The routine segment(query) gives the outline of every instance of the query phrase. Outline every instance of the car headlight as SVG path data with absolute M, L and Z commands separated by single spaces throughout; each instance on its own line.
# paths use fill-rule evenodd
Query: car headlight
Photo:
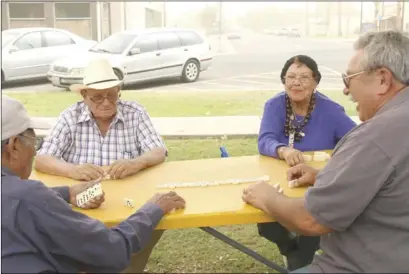
M 74 68 L 70 70 L 70 74 L 73 75 L 82 75 L 84 71 L 84 69 L 82 68 Z

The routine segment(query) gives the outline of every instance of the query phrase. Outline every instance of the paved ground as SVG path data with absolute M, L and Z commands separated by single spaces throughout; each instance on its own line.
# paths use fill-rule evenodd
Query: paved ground
M 343 89 L 340 73 L 346 69 L 348 59 L 352 53 L 352 40 L 339 39 L 290 38 L 262 35 L 243 36 L 241 40 L 223 41 L 222 53 L 214 56 L 212 67 L 207 71 L 203 72 L 198 81 L 194 83 L 184 84 L 177 79 L 166 80 L 153 83 L 136 84 L 126 88 L 130 90 L 141 91 L 160 91 L 167 92 L 181 90 L 201 91 L 216 90 L 271 90 L 282 89 L 279 76 L 282 67 L 287 59 L 296 54 L 306 54 L 314 58 L 319 65 L 323 78 L 319 88 L 324 89 Z M 43 81 L 7 84 L 3 88 L 4 92 L 23 91 L 64 91 Z M 212 43 L 217 44 L 218 40 L 213 38 Z

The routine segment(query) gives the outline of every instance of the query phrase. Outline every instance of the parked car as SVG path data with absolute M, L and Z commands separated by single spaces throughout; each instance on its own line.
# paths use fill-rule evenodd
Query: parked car
M 265 29 L 263 32 L 264 34 L 269 35 L 278 35 L 278 30 L 276 29 Z
M 82 83 L 84 69 L 91 58 L 99 57 L 103 57 L 108 59 L 113 67 L 115 73 L 120 79 L 124 79 L 124 85 L 144 81 L 172 77 L 180 77 L 185 82 L 193 82 L 197 80 L 201 71 L 208 69 L 211 65 L 212 61 L 212 55 L 210 46 L 203 36 L 194 30 L 184 29 L 176 29 L 158 28 L 160 29 L 129 30 L 116 33 L 108 37 L 97 44 L 84 54 L 58 60 L 51 65 L 47 76 L 54 86 L 66 88 L 73 84 Z
M 241 39 L 241 35 L 240 32 L 236 31 L 231 31 L 233 32 L 228 32 L 227 35 L 227 39 L 230 40 Z
M 288 32 L 287 36 L 292 37 L 301 37 L 301 34 L 299 30 L 294 28 L 291 28 Z
M 77 52 L 86 51 L 97 43 L 96 41 L 88 40 L 81 37 L 66 30 L 51 28 L 17 28 L 2 31 L 2 70 L 1 72 L 2 82 L 39 78 L 46 77 L 51 63 L 56 60 Z
M 290 31 L 286 28 L 280 28 L 282 29 L 278 30 L 277 35 L 280 36 L 288 36 L 289 32 Z

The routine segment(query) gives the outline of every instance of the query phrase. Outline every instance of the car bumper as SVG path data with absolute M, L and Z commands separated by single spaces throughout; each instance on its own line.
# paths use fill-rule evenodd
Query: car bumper
M 211 65 L 212 63 L 212 58 L 208 58 L 200 60 L 200 70 L 203 71 L 207 70 Z
M 83 77 L 79 76 L 73 76 L 65 74 L 62 74 L 54 72 L 48 72 L 47 75 L 48 80 L 53 84 L 51 85 L 58 87 L 67 88 L 74 84 L 82 84 L 83 82 Z

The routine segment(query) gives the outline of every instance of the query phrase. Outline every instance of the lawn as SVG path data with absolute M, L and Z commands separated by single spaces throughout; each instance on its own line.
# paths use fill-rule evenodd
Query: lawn
M 218 116 L 241 115 L 261 115 L 265 101 L 272 97 L 277 92 L 271 91 L 243 91 L 185 92 L 170 92 L 166 93 L 152 92 L 135 92 L 123 91 L 122 98 L 128 100 L 135 100 L 145 106 L 152 117 L 177 117 L 200 116 Z M 12 93 L 6 94 L 23 102 L 31 116 L 35 116 L 56 117 L 66 108 L 77 101 L 81 100 L 79 95 L 69 92 L 17 93 Z M 344 106 L 348 115 L 356 115 L 355 105 L 339 90 L 329 90 L 322 92 L 332 99 Z
M 273 272 L 272 270 L 248 256 L 234 249 L 199 229 L 182 229 L 180 230 L 170 230 L 166 231 L 153 252 L 148 264 L 148 272 L 155 273 L 161 272 L 172 273 L 196 272 L 205 273 L 262 273 Z M 210 158 L 220 157 L 219 147 L 220 145 L 219 141 L 214 139 L 209 139 L 205 140 L 165 140 L 169 151 L 169 161 L 180 160 Z M 258 252 L 267 258 L 276 262 L 282 265 L 282 259 L 275 245 L 258 236 L 256 225 L 238 225 L 234 226 L 227 226 L 216 228 L 221 232 Z M 257 142 L 256 138 L 248 138 L 246 139 L 240 139 L 224 140 L 222 144 L 226 146 L 231 156 L 236 156 L 253 155 L 257 154 Z

